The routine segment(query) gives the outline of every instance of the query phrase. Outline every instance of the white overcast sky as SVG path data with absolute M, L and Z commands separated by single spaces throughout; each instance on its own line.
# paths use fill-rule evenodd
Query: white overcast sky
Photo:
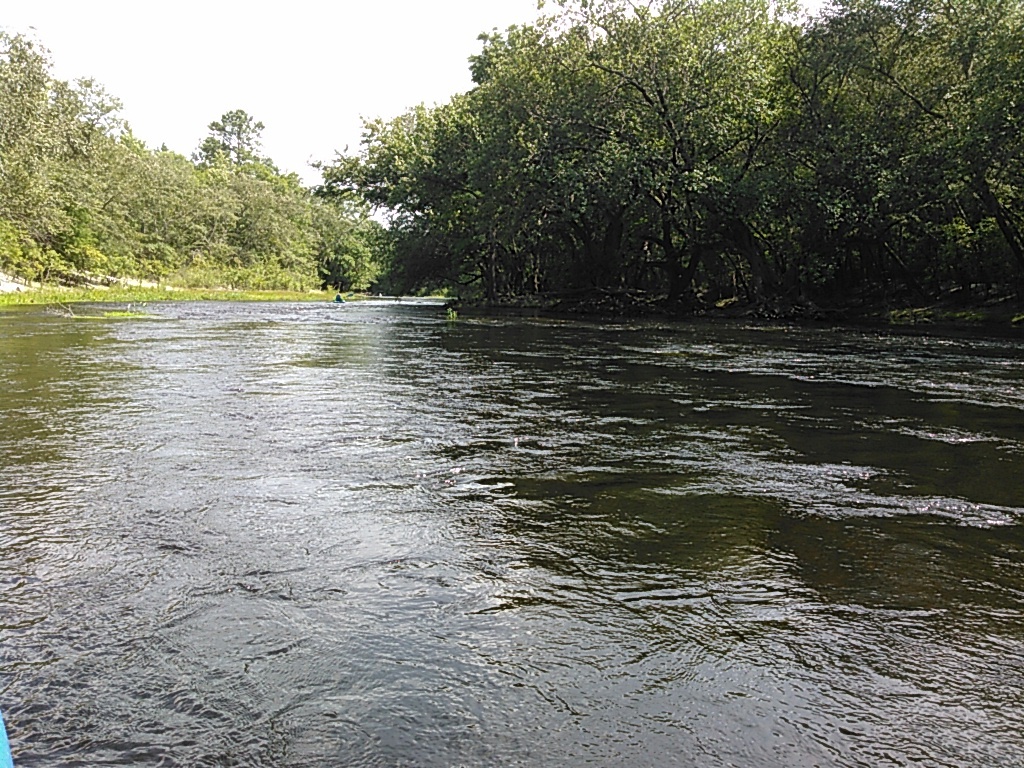
M 0 0 L 0 23 L 7 32 L 31 33 L 50 50 L 56 76 L 68 80 L 92 76 L 123 102 L 123 112 L 135 134 L 153 148 L 165 143 L 173 150 L 189 155 L 207 133 L 207 125 L 228 110 L 242 108 L 266 125 L 263 135 L 264 150 L 283 170 L 296 171 L 311 183 L 319 177 L 306 163 L 311 159 L 332 159 L 335 150 L 358 149 L 363 117 L 392 117 L 419 103 L 438 104 L 471 87 L 467 58 L 481 49 L 478 34 L 534 21 L 539 14 L 536 0 L 297 0 L 258 3 L 235 0 L 179 0 L 169 3 L 135 0 Z
M 392 117 L 419 103 L 435 104 L 471 87 L 467 58 L 481 49 L 478 34 L 537 19 L 537 0 L 297 0 L 258 3 L 235 0 L 177 0 L 171 4 L 146 0 L 0 0 L 0 26 L 10 33 L 30 33 L 51 51 L 55 76 L 67 80 L 91 76 L 124 103 L 122 114 L 138 137 L 154 148 L 162 144 L 189 156 L 207 133 L 207 125 L 230 109 L 243 109 L 265 124 L 263 150 L 281 169 L 298 172 L 309 184 L 320 178 L 308 165 L 309 160 L 331 160 L 336 150 L 358 149 L 363 118 Z

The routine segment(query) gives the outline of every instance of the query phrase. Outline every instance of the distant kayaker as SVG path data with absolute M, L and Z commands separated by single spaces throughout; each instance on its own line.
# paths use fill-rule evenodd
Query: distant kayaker
M 338 292 L 335 297 L 334 300 L 335 303 L 345 303 L 345 300 L 340 292 Z

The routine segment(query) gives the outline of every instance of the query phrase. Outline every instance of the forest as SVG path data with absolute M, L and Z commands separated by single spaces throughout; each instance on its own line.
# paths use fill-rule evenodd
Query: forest
M 482 302 L 571 302 L 574 297 L 617 296 L 682 312 L 737 303 L 784 315 L 848 306 L 911 306 L 944 298 L 976 303 L 1020 300 L 1024 284 L 1024 7 L 1019 0 L 837 0 L 812 18 L 801 18 L 795 5 L 765 0 L 562 0 L 535 24 L 482 36 L 482 51 L 470 61 L 474 87 L 439 106 L 414 108 L 396 118 L 368 121 L 359 152 L 338 157 L 325 170 L 325 190 L 357 194 L 388 217 L 389 278 L 404 291 L 444 288 Z
M 474 86 L 443 103 L 365 122 L 360 148 L 320 165 L 324 183 L 308 189 L 261 154 L 260 123 L 241 109 L 224 113 L 191 157 L 145 146 L 119 117 L 119 102 L 94 81 L 61 82 L 52 77 L 48 51 L 26 36 L 0 34 L 0 270 L 29 279 L 72 282 L 82 274 L 122 276 L 196 286 L 444 292 L 468 301 L 586 307 L 611 297 L 617 310 L 656 308 L 676 313 L 737 305 L 776 315 L 814 314 L 844 307 L 914 306 L 944 300 L 969 304 L 1021 302 L 1024 290 L 1024 4 L 1019 0 L 837 0 L 809 18 L 792 2 L 756 0 L 557 0 L 532 24 L 480 36 L 481 51 L 468 62 Z
M 320 195 L 304 187 L 297 175 L 281 173 L 261 152 L 262 124 L 243 110 L 231 110 L 209 124 L 209 134 L 190 158 L 162 148 L 148 148 L 119 116 L 120 102 L 91 79 L 70 83 L 54 79 L 49 51 L 31 37 L 0 32 L 0 271 L 31 281 L 60 284 L 129 278 L 193 287 L 305 290 L 323 287 L 363 291 L 379 277 L 384 228 L 370 217 L 367 206 L 351 194 Z

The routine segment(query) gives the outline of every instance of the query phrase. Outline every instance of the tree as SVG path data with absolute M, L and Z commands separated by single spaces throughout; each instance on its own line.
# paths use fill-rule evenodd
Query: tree
M 953 281 L 969 291 L 973 284 L 1024 278 L 1024 243 L 1021 239 L 1021 170 L 1024 91 L 1020 51 L 1024 41 L 1023 9 L 1018 2 L 907 0 L 856 0 L 839 4 L 806 31 L 790 64 L 790 77 L 800 105 L 789 127 L 785 150 L 802 173 L 803 190 L 790 196 L 789 217 L 802 205 L 796 224 L 801 232 L 802 249 L 815 252 L 813 280 L 846 291 L 860 284 L 887 292 L 900 283 L 917 296 L 931 296 Z
M 411 287 L 441 284 L 491 300 L 542 292 L 654 290 L 678 308 L 740 295 L 770 312 L 869 294 L 873 301 L 928 297 L 956 282 L 964 288 L 1024 281 L 1024 8 L 1018 0 L 838 0 L 817 18 L 798 26 L 793 3 L 768 0 L 559 0 L 559 13 L 532 25 L 483 36 L 483 51 L 470 60 L 474 88 L 433 109 L 419 107 L 395 119 L 369 122 L 359 157 L 340 157 L 325 175 L 389 212 L 392 275 Z
M 381 254 L 385 247 L 385 231 L 381 225 L 368 216 L 364 207 L 354 201 L 318 198 L 313 207 L 314 225 L 319 236 L 317 244 L 317 267 L 322 287 L 335 289 L 360 291 L 369 289 L 381 275 Z
M 260 156 L 261 148 L 261 134 L 265 127 L 263 123 L 255 120 L 243 110 L 238 109 L 223 113 L 220 120 L 211 122 L 208 127 L 210 134 L 202 143 L 198 149 L 195 158 L 197 163 L 207 166 L 215 164 L 219 158 L 224 158 L 233 165 L 242 165 L 255 162 L 267 162 Z
M 96 169 L 95 154 L 123 129 L 117 114 L 120 104 L 89 79 L 71 84 L 51 78 L 48 51 L 27 36 L 0 34 L 0 153 L 0 219 L 22 245 L 1 256 L 10 266 L 41 277 L 60 269 L 85 269 L 100 265 L 96 237 L 89 224 L 90 212 L 77 199 Z
M 0 217 L 37 239 L 47 239 L 62 214 L 53 182 L 51 168 L 74 152 L 75 104 L 68 84 L 55 82 L 50 76 L 50 63 L 47 51 L 35 42 L 21 35 L 12 36 L 0 31 L 0 171 Z

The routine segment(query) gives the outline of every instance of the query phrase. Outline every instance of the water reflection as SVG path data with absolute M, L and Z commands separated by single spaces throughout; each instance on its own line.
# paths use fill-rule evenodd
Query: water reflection
M 0 370 L 13 395 L 0 403 L 0 550 L 0 695 L 20 765 L 716 765 L 779 766 L 911 764 L 970 766 L 1012 764 L 1022 752 L 1024 561 L 1020 345 L 784 329 L 486 320 L 447 322 L 436 305 L 154 305 L 155 319 L 82 324 L 29 311 L 4 319 Z

